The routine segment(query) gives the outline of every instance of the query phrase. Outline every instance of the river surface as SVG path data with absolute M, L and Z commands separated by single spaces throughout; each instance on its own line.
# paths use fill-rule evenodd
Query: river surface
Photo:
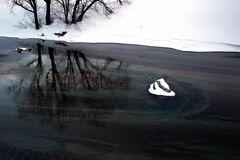
M 30 39 L 24 40 L 9 38 L 0 38 L 0 160 L 44 160 L 48 159 L 55 160 L 135 160 L 215 160 L 240 160 L 240 53 L 214 52 L 184 52 L 173 49 L 119 44 L 105 44 L 71 43 Z M 176 94 L 175 97 L 166 98 L 152 95 L 147 92 L 150 84 L 163 76 Z M 26 47 L 32 50 L 20 53 L 14 50 L 18 47 Z

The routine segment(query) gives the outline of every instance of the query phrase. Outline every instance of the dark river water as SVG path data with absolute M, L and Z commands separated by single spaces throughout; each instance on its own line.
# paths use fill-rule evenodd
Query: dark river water
M 0 38 L 0 160 L 128 160 L 240 160 L 240 53 L 208 52 L 184 52 L 173 49 L 119 44 L 104 44 L 70 43 L 29 39 L 25 40 L 5 38 Z M 152 95 L 148 93 L 149 84 L 162 76 L 176 93 L 175 97 L 166 98 Z M 14 50 L 18 47 L 26 47 L 32 50 L 20 53 Z

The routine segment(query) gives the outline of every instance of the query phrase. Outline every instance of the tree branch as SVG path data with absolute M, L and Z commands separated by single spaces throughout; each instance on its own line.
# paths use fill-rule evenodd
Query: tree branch
M 24 6 L 23 2 L 20 2 L 16 0 L 14 0 L 13 3 L 15 5 L 19 6 L 28 11 L 33 13 L 34 11 L 30 9 L 25 6 Z

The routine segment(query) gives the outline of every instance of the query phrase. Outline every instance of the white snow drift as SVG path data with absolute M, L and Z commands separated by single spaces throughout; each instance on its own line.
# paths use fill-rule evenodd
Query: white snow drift
M 89 15 L 82 23 L 77 26 L 66 27 L 64 24 L 59 24 L 59 22 L 55 22 L 52 26 L 43 26 L 43 28 L 36 32 L 32 27 L 24 28 L 24 24 L 19 24 L 19 22 L 24 22 L 27 16 L 26 16 L 21 8 L 14 8 L 13 13 L 10 12 L 9 6 L 0 3 L 0 36 L 27 38 L 40 38 L 56 40 L 63 40 L 71 42 L 109 42 L 137 44 L 153 46 L 170 47 L 182 50 L 203 51 L 240 51 L 240 12 L 239 8 L 240 4 L 240 0 L 132 0 L 132 5 L 127 5 L 116 11 L 114 15 L 107 17 L 95 15 Z M 64 31 L 66 30 L 69 32 L 63 37 L 57 37 L 52 33 Z M 42 33 L 44 33 L 45 37 L 41 37 Z
M 162 78 L 155 81 L 155 82 L 151 84 L 149 90 L 148 89 L 149 93 L 150 93 L 154 95 L 163 96 L 172 97 L 176 95 L 174 91 L 171 90 L 169 86 L 164 79 L 165 78 Z

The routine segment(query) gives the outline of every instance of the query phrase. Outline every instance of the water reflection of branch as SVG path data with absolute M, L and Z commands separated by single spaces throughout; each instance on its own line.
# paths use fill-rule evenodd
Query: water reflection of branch
M 40 80 L 42 76 L 43 72 L 43 68 L 42 55 L 42 49 L 43 49 L 42 45 L 38 43 L 37 45 L 38 55 L 36 67 L 36 69 L 33 74 L 33 80 L 31 84 L 31 88 L 34 87 L 35 87 L 41 91 L 40 82 Z M 31 63 L 27 64 L 30 65 L 30 64 Z
M 76 63 L 79 71 L 82 77 L 82 80 L 83 86 L 86 86 L 85 83 L 87 84 L 87 88 L 90 89 L 91 87 L 90 88 L 90 83 L 85 73 L 86 73 L 85 70 L 87 65 L 86 63 L 86 59 L 84 55 L 85 54 L 83 54 L 80 52 L 75 51 L 73 52 Z M 82 69 L 80 62 L 79 56 L 80 58 L 81 56 L 82 61 L 83 59 L 84 65 L 84 69 Z
M 92 97 L 88 97 L 85 92 L 84 97 L 77 95 L 83 91 L 94 90 L 102 88 L 105 89 L 117 89 L 123 86 L 128 86 L 129 81 L 126 81 L 126 77 L 114 77 L 108 69 L 119 70 L 121 67 L 122 63 L 118 62 L 114 65 L 110 65 L 115 62 L 117 62 L 110 58 L 104 59 L 87 58 L 81 51 L 75 50 L 67 50 L 66 53 L 61 56 L 57 53 L 56 49 L 50 47 L 46 49 L 48 54 L 44 54 L 44 46 L 37 44 L 37 58 L 27 64 L 33 69 L 32 77 L 30 80 L 30 87 L 26 86 L 21 86 L 29 89 L 24 91 L 25 96 L 24 103 L 19 109 L 19 116 L 24 119 L 30 119 L 38 117 L 43 122 L 47 122 L 56 124 L 61 128 L 65 128 L 67 123 L 70 121 L 84 121 L 94 125 L 99 125 L 103 124 L 104 120 L 112 111 L 112 109 L 108 102 L 106 102 L 104 98 Z M 97 63 L 99 60 L 101 63 Z
M 46 83 L 49 88 L 48 87 L 48 91 L 49 89 L 54 91 L 57 92 L 57 88 L 59 87 L 61 92 L 63 89 L 62 81 L 60 75 L 56 66 L 54 54 L 55 53 L 55 49 L 54 49 L 50 47 L 49 46 L 48 51 L 49 56 L 51 63 L 51 68 L 47 74 L 46 77 Z

